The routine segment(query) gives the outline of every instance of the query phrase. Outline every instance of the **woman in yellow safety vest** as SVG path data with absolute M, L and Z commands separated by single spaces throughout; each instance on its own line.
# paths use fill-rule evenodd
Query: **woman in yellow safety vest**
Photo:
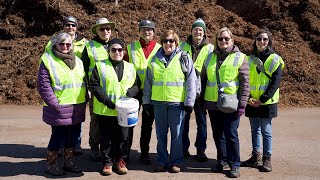
M 242 163 L 242 166 L 251 167 L 259 167 L 261 171 L 268 172 L 272 171 L 271 161 L 272 147 L 272 118 L 278 117 L 277 116 L 279 97 L 279 87 L 282 76 L 282 70 L 284 67 L 284 63 L 282 59 L 274 50 L 272 46 L 272 35 L 268 29 L 262 29 L 256 34 L 253 46 L 253 50 L 250 56 L 248 56 L 250 77 L 250 98 L 246 109 L 245 114 L 250 120 L 252 140 L 252 157 Z M 261 142 L 260 140 L 262 134 L 263 154 L 260 153 Z
M 240 166 L 240 154 L 238 132 L 240 117 L 244 112 L 249 95 L 249 80 L 248 65 L 245 54 L 241 53 L 238 47 L 234 43 L 234 39 L 233 35 L 229 29 L 225 27 L 219 30 L 216 35 L 216 48 L 213 52 L 209 54 L 207 60 L 206 60 L 201 73 L 202 87 L 205 87 L 204 100 L 205 107 L 207 108 L 211 123 L 213 135 L 217 150 L 217 157 L 218 163 L 214 171 L 219 172 L 223 172 L 224 168 L 229 165 L 230 169 L 227 175 L 231 178 L 236 178 L 240 176 L 239 168 Z M 238 99 L 238 104 L 235 99 L 235 106 L 237 106 L 233 112 L 229 111 L 225 111 L 217 106 L 218 98 L 218 94 L 226 94 L 235 98 Z
M 129 138 L 128 140 L 129 127 L 123 127 L 118 124 L 117 116 L 118 116 L 117 112 L 115 109 L 115 104 L 121 97 L 133 97 L 138 93 L 140 85 L 133 64 L 122 60 L 125 52 L 125 46 L 122 40 L 116 39 L 112 39 L 108 44 L 107 50 L 108 54 L 108 58 L 97 62 L 96 63 L 91 75 L 90 82 L 91 89 L 94 96 L 93 103 L 93 112 L 97 118 L 100 135 L 100 151 L 101 149 L 103 168 L 101 174 L 104 175 L 110 175 L 112 172 L 112 167 L 114 164 L 118 174 L 126 174 L 128 170 L 126 166 L 126 161 L 128 157 L 129 147 Z
M 41 56 L 38 74 L 38 91 L 44 103 L 43 112 L 43 121 L 50 125 L 51 125 L 51 137 L 48 145 L 47 164 L 46 172 L 57 176 L 65 174 L 58 166 L 57 161 L 58 150 L 63 142 L 64 144 L 64 163 L 63 170 L 66 171 L 78 173 L 82 173 L 82 170 L 75 166 L 72 161 L 74 148 L 76 145 L 81 128 L 81 122 L 85 121 L 86 98 L 87 92 L 85 81 L 85 74 L 82 61 L 73 53 L 73 42 L 71 36 L 64 32 L 58 34 L 52 41 L 53 46 Z
M 174 31 L 168 30 L 163 33 L 160 38 L 162 47 L 158 51 L 149 63 L 143 91 L 143 101 L 144 107 L 151 109 L 153 104 L 155 118 L 157 139 L 158 139 L 157 147 L 158 161 L 158 165 L 155 170 L 157 172 L 163 172 L 168 166 L 171 173 L 178 173 L 183 160 L 182 133 L 184 125 L 184 121 L 185 112 L 192 112 L 196 96 L 196 76 L 194 67 L 190 56 L 183 52 L 186 56 L 183 62 L 181 61 L 182 51 L 178 46 L 179 42 L 179 37 Z M 169 157 L 167 149 L 167 141 L 168 127 L 170 130 L 171 137 L 170 158 Z

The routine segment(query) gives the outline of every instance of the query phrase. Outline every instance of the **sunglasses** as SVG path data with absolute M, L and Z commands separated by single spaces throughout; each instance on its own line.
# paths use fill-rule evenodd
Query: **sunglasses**
M 118 50 L 119 53 L 123 52 L 123 48 L 111 48 L 111 52 L 116 53 Z
M 71 43 L 59 43 L 59 46 L 62 47 L 66 46 L 68 49 L 71 45 Z
M 174 43 L 175 42 L 174 39 L 165 39 L 161 42 L 166 43 L 170 42 L 168 43 Z
M 71 27 L 69 26 L 73 27 L 77 27 L 76 26 L 75 24 L 65 24 L 66 27 Z
M 109 27 L 105 27 L 107 28 L 99 28 L 100 31 L 103 32 L 106 30 L 106 31 L 110 31 L 112 29 Z
M 269 39 L 267 38 L 263 38 L 257 37 L 256 40 L 259 41 L 269 41 Z
M 221 37 L 217 38 L 219 40 L 217 41 L 221 41 L 225 40 L 227 42 L 231 39 L 228 37 Z

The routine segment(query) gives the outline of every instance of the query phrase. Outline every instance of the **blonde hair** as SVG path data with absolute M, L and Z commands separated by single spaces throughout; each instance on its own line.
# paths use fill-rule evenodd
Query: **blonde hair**
M 162 34 L 160 37 L 161 45 L 162 45 L 164 40 L 170 35 L 173 35 L 173 38 L 176 44 L 176 46 L 179 46 L 179 37 L 177 33 L 175 31 L 171 30 L 168 30 L 163 33 Z

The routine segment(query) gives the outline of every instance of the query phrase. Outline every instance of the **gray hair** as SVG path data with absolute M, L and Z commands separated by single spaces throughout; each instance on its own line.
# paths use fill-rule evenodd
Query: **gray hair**
M 62 42 L 67 41 L 71 43 L 71 49 L 73 49 L 73 42 L 72 38 L 69 34 L 64 32 L 61 32 L 59 33 L 55 36 L 53 37 L 52 42 L 52 46 L 56 45 Z

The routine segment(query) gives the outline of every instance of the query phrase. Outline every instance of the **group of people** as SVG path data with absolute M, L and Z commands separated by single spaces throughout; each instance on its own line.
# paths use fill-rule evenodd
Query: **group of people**
M 246 55 L 235 45 L 233 33 L 225 27 L 218 30 L 215 37 L 214 45 L 210 43 L 206 33 L 206 23 L 200 18 L 194 21 L 191 28 L 191 35 L 181 43 L 178 34 L 172 30 L 166 30 L 161 34 L 159 44 L 155 40 L 155 23 L 149 20 L 142 20 L 139 24 L 139 39 L 126 46 L 122 40 L 111 37 L 116 24 L 105 18 L 99 18 L 91 28 L 94 38 L 88 41 L 77 31 L 78 21 L 73 16 L 64 18 L 62 31 L 53 36 L 40 59 L 38 75 L 38 90 L 44 103 L 43 110 L 43 121 L 52 127 L 51 135 L 48 147 L 46 173 L 58 176 L 63 175 L 67 172 L 82 173 L 82 169 L 74 164 L 73 155 L 81 153 L 81 123 L 85 121 L 86 105 L 89 101 L 90 123 L 89 142 L 92 160 L 102 162 L 102 175 L 111 175 L 114 170 L 119 174 L 126 174 L 133 137 L 134 127 L 124 127 L 119 125 L 117 119 L 116 102 L 123 97 L 136 98 L 140 103 L 142 110 L 141 134 L 140 138 L 141 162 L 149 166 L 152 162 L 149 153 L 153 122 L 155 121 L 157 141 L 157 163 L 155 171 L 177 173 L 181 171 L 183 159 L 190 156 L 189 149 L 190 145 L 189 132 L 190 116 L 194 109 L 196 119 L 197 131 L 195 146 L 197 151 L 196 159 L 201 162 L 209 160 L 206 154 L 207 128 L 206 116 L 208 112 L 217 152 L 217 166 L 211 169 L 216 172 L 228 171 L 227 176 L 234 179 L 240 176 L 239 166 L 256 167 L 265 172 L 271 172 L 272 138 L 272 121 L 277 115 L 279 96 L 279 87 L 284 61 L 274 50 L 272 44 L 272 35 L 268 29 L 262 29 L 256 34 L 251 55 Z M 252 154 L 249 160 L 240 163 L 238 130 L 240 118 L 244 113 L 250 120 L 252 140 Z M 217 105 L 221 93 L 237 96 L 238 102 L 237 108 L 232 112 L 224 112 Z M 62 168 L 57 165 L 58 151 L 63 148 L 64 164 Z M 170 129 L 170 153 L 167 149 L 168 133 Z M 263 139 L 263 151 L 260 153 L 261 135 Z

